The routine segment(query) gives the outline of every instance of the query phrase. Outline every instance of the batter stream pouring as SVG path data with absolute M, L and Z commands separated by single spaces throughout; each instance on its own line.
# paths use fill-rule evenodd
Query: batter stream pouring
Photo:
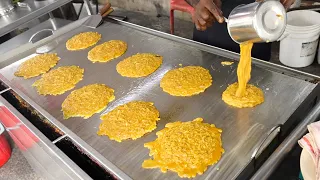
M 238 82 L 231 85 L 223 92 L 222 99 L 228 104 L 239 108 L 248 107 L 253 107 L 263 102 L 264 98 L 262 90 L 252 85 L 247 85 L 251 76 L 251 51 L 254 43 L 265 42 L 270 42 L 278 40 L 284 31 L 286 23 L 286 13 L 284 8 L 280 2 L 274 1 L 267 1 L 263 2 L 257 2 L 246 5 L 241 5 L 237 7 L 231 12 L 227 21 L 227 26 L 230 37 L 236 42 L 240 44 L 240 60 L 237 71 Z

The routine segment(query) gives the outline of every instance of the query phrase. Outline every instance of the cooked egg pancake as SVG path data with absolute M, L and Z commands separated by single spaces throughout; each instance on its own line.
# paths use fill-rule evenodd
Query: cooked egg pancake
M 118 57 L 122 55 L 126 52 L 127 48 L 127 43 L 123 41 L 117 40 L 112 40 L 96 46 L 88 52 L 88 59 L 93 62 L 107 62 Z
M 66 47 L 67 49 L 72 51 L 85 49 L 96 44 L 101 38 L 101 34 L 100 34 L 96 32 L 84 32 L 79 34 L 78 34 L 74 36 L 66 42 Z
M 223 61 L 222 60 L 221 65 L 225 66 L 229 66 L 233 64 L 235 62 L 229 61 Z
M 48 71 L 57 64 L 57 62 L 61 59 L 56 55 L 58 54 L 49 54 L 45 53 L 47 54 L 41 54 L 36 56 L 32 58 L 27 60 L 21 64 L 18 68 L 18 70 L 13 74 L 16 76 L 24 77 L 25 79 L 37 76 L 47 72 Z
M 224 152 L 222 145 L 221 136 L 222 130 L 217 128 L 212 124 L 202 123 L 203 119 L 201 118 L 197 118 L 192 121 L 186 122 L 175 122 L 166 124 L 164 129 L 156 133 L 157 137 L 157 140 L 145 144 L 144 146 L 151 150 L 150 151 L 149 155 L 154 157 L 151 159 L 145 160 L 142 165 L 143 168 L 160 168 L 164 173 L 168 170 L 176 172 L 182 178 L 194 178 L 197 174 L 201 175 L 206 171 L 207 167 L 218 162 Z
M 160 83 L 160 87 L 162 87 L 163 91 L 169 93 L 170 95 L 177 96 L 190 96 L 198 94 L 205 91 L 205 89 L 206 89 L 211 86 L 212 82 L 212 78 L 208 70 L 199 66 L 187 66 L 185 67 L 176 69 L 168 71 L 164 76 L 161 81 Z
M 78 82 L 82 80 L 84 71 L 85 70 L 77 66 L 64 66 L 50 71 L 42 76 L 39 80 L 35 81 L 33 85 L 32 86 L 36 87 L 37 90 L 39 94 L 44 95 L 57 95 L 62 94 L 67 91 L 73 89 Z
M 222 95 L 222 100 L 229 105 L 240 108 L 251 107 L 253 107 L 260 104 L 264 102 L 264 96 L 263 92 L 260 88 L 253 86 L 255 85 L 247 84 L 244 93 L 244 95 L 239 97 L 236 94 L 238 87 L 238 83 L 234 83 L 234 84 L 229 85 Z
M 99 135 L 107 135 L 112 140 L 120 142 L 127 139 L 132 139 L 134 140 L 141 137 L 145 134 L 152 131 L 156 128 L 156 122 L 161 119 L 159 117 L 159 112 L 151 102 L 134 101 L 123 105 L 118 106 L 113 110 L 106 114 L 101 116 L 102 123 L 100 124 L 99 131 L 96 133 Z
M 147 76 L 151 74 L 159 68 L 162 63 L 162 56 L 155 54 L 148 53 L 144 53 L 140 54 L 139 53 L 130 57 L 129 57 L 118 63 L 116 68 L 118 73 L 123 76 L 126 77 L 130 77 L 135 78 Z
M 71 117 L 84 117 L 84 119 L 86 119 L 90 117 L 96 113 L 100 112 L 107 107 L 108 103 L 114 100 L 115 98 L 114 94 L 114 90 L 103 84 L 92 84 L 83 87 L 79 89 L 75 90 L 69 94 L 62 104 L 62 110 L 64 115 L 64 119 L 67 119 Z

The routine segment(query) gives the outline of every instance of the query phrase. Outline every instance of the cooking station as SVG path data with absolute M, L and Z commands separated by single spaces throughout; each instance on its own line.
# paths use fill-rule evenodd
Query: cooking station
M 222 141 L 225 152 L 219 162 L 211 167 L 202 175 L 198 175 L 195 179 L 249 179 L 276 149 L 288 137 L 290 133 L 296 131 L 300 124 L 317 118 L 320 106 L 317 102 L 320 91 L 318 83 L 319 77 L 282 66 L 259 60 L 253 58 L 252 77 L 250 82 L 263 90 L 265 97 L 265 102 L 257 107 L 240 109 L 230 107 L 221 100 L 221 95 L 228 85 L 237 80 L 236 71 L 239 54 L 164 33 L 119 20 L 109 19 L 95 29 L 83 25 L 91 17 L 87 17 L 72 23 L 57 30 L 54 34 L 35 43 L 29 43 L 6 53 L 2 57 L 0 76 L 1 83 L 0 90 L 0 119 L 12 138 L 36 171 L 49 179 L 180 179 L 175 172 L 161 173 L 160 169 L 144 169 L 140 166 L 144 160 L 149 158 L 148 149 L 143 147 L 144 143 L 152 141 L 156 138 L 155 133 L 163 128 L 166 123 L 177 121 L 189 121 L 201 116 L 205 122 L 214 124 L 223 130 Z M 77 65 L 85 69 L 84 79 L 74 89 L 93 83 L 103 83 L 115 89 L 116 99 L 110 103 L 105 111 L 88 119 L 76 118 L 64 120 L 61 111 L 61 104 L 70 91 L 58 96 L 40 96 L 31 85 L 39 77 L 26 80 L 22 78 L 15 77 L 14 73 L 20 64 L 35 54 L 44 52 L 57 53 L 61 59 L 57 66 Z M 96 134 L 101 121 L 99 116 L 120 105 L 134 100 L 152 101 L 160 112 L 160 121 L 158 121 L 157 129 L 137 140 L 128 140 L 121 143 L 109 140 L 107 136 L 100 136 Z M 201 66 L 209 70 L 213 78 L 213 85 L 202 94 L 191 97 L 173 97 L 163 92 L 159 85 L 160 80 L 167 71 L 179 67 L 179 63 L 183 66 L 192 65 Z M 128 50 L 123 56 L 108 63 L 92 63 L 87 58 L 88 49 L 74 52 L 66 50 L 65 44 L 68 39 L 77 34 L 85 31 L 96 31 L 103 35 L 99 43 L 115 39 L 122 40 L 128 43 Z M 118 74 L 115 67 L 119 61 L 134 54 L 143 52 L 155 53 L 163 56 L 163 64 L 156 72 L 145 78 L 132 79 L 123 77 Z M 232 66 L 222 66 L 221 61 L 235 61 Z

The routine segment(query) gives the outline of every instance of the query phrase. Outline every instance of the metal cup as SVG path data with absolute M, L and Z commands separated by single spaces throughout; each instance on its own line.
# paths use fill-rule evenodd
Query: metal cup
M 286 25 L 286 12 L 283 6 L 280 2 L 276 1 L 264 1 L 262 2 L 255 2 L 250 4 L 244 5 L 240 5 L 233 9 L 228 18 L 227 25 L 228 31 L 231 38 L 237 43 L 250 42 L 256 43 L 261 42 L 270 42 L 278 40 L 283 33 L 285 29 Z

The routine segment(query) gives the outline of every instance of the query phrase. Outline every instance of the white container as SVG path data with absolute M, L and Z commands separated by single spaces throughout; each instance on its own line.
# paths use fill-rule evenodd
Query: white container
M 315 12 L 316 11 L 304 10 L 298 10 L 296 11 L 292 11 L 287 13 L 287 23 L 289 26 L 293 26 L 296 28 L 308 28 L 314 26 L 319 26 L 320 24 L 319 13 Z
M 316 167 L 315 163 L 312 158 L 311 154 L 304 148 L 303 149 L 301 153 L 300 160 L 300 167 L 304 180 L 312 180 L 316 179 Z
M 288 23 L 286 29 L 284 33 L 280 39 L 280 61 L 284 64 L 291 67 L 304 67 L 308 66 L 313 63 L 317 49 L 320 32 L 320 13 L 312 11 L 304 10 L 299 11 L 292 11 L 287 14 Z

